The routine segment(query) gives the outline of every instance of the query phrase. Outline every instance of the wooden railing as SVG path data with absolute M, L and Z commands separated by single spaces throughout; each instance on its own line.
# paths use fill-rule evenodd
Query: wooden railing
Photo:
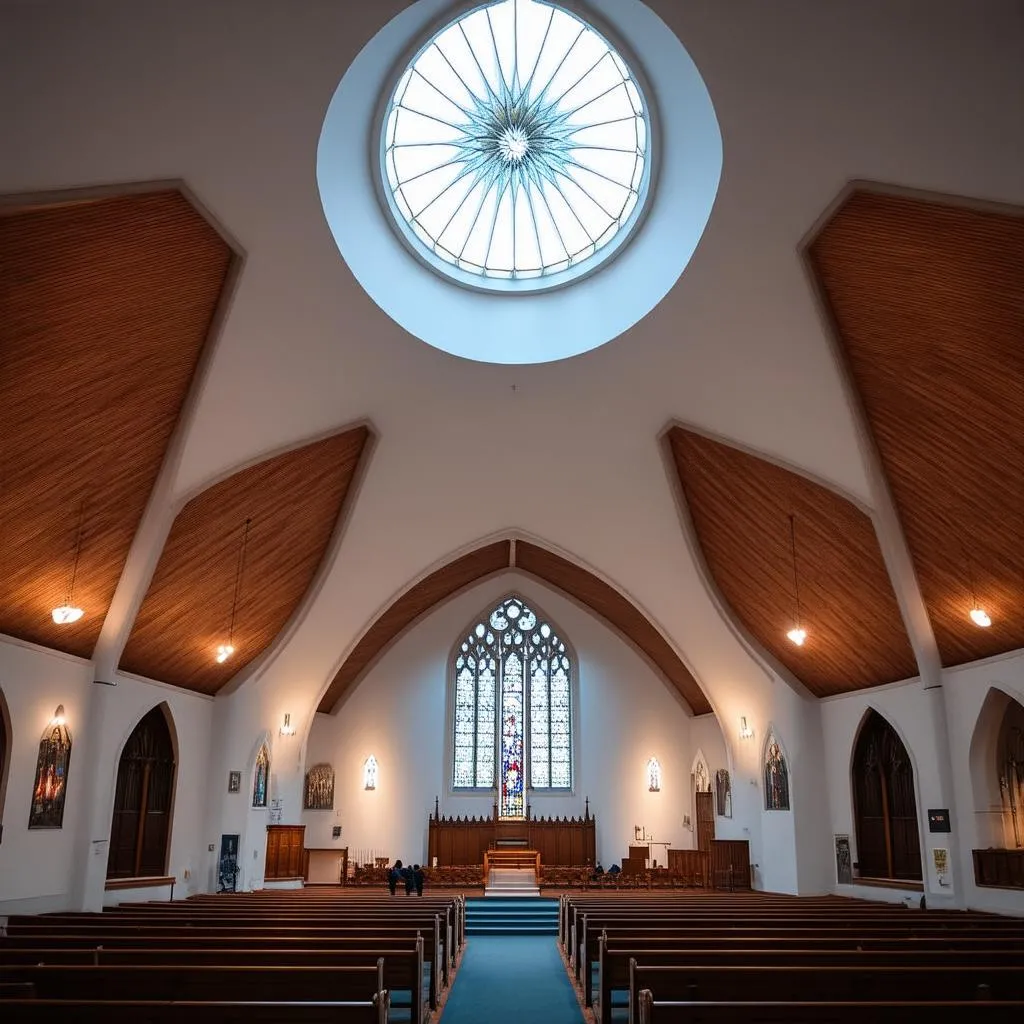
M 541 855 L 539 851 L 531 850 L 498 849 L 485 850 L 483 864 L 483 885 L 488 886 L 491 868 L 502 868 L 511 869 L 522 868 L 533 869 L 537 880 L 541 878 Z

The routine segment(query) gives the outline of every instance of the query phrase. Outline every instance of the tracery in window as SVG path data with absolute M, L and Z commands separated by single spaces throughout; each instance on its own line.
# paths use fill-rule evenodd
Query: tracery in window
M 252 803 L 253 808 L 267 808 L 270 755 L 265 742 L 261 747 L 256 759 Z
M 764 778 L 765 788 L 765 806 L 767 810 L 790 810 L 790 802 L 788 768 L 780 746 L 773 732 L 769 732 L 765 748 Z
M 525 810 L 525 782 L 536 788 L 567 789 L 571 787 L 572 736 L 571 731 L 571 661 L 565 645 L 549 623 L 539 621 L 537 616 L 519 597 L 509 597 L 468 632 L 455 656 L 453 785 L 457 788 L 498 788 L 500 817 L 522 817 Z

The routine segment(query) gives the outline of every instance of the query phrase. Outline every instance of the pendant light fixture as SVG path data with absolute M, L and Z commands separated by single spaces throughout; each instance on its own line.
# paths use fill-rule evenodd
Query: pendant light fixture
M 218 646 L 215 660 L 221 664 L 227 661 L 234 653 L 233 635 L 242 580 L 247 542 L 252 518 L 247 518 L 245 524 L 239 550 L 234 589 L 228 638 L 227 642 Z
M 961 544 L 966 566 L 971 598 L 971 608 L 968 616 L 975 625 L 984 628 L 991 626 L 992 621 L 990 616 L 983 606 L 978 601 L 972 563 L 965 545 Z
M 54 623 L 62 625 L 75 623 L 83 617 L 85 611 L 74 604 L 74 591 L 79 563 L 83 538 L 84 512 L 84 500 L 80 506 L 72 569 L 68 586 L 63 603 L 59 606 L 54 608 L 51 613 Z
M 807 633 L 802 624 L 802 620 L 796 552 L 795 531 L 795 515 L 791 513 L 789 517 L 790 525 L 791 554 L 794 583 L 795 609 L 795 617 L 793 626 L 786 634 L 788 639 L 797 646 L 802 646 L 806 639 Z

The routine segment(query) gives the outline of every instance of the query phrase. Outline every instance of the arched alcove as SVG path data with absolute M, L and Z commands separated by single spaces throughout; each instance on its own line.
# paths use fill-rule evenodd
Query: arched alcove
M 3 691 L 0 688 L 0 835 L 2 835 L 3 812 L 4 812 L 7 783 L 13 743 L 13 731 L 9 711 Z
M 130 878 L 165 875 L 167 869 L 176 767 L 175 744 L 167 705 L 163 703 L 154 707 L 140 720 L 123 747 L 119 761 L 111 826 L 107 871 L 107 878 Z
M 869 709 L 863 720 L 854 747 L 851 772 L 859 870 L 862 878 L 922 880 L 922 868 L 913 765 L 907 749 L 891 724 L 874 709 Z
M 1024 847 L 1024 705 L 1000 689 L 992 686 L 986 696 L 978 716 L 972 736 L 969 758 L 978 848 L 1019 849 Z

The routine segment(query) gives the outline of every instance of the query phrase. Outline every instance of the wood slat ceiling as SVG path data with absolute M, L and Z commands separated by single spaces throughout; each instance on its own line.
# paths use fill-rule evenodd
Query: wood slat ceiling
M 809 248 L 808 257 L 830 311 L 894 497 L 944 665 L 955 665 L 1024 647 L 1024 220 L 1023 211 L 999 212 L 858 190 L 842 205 Z M 978 599 L 993 619 L 990 629 L 979 628 L 970 621 L 972 578 Z
M 227 244 L 179 191 L 163 191 L 20 209 L 0 208 L 0 632 L 79 656 L 90 658 L 205 342 L 233 257 Z M 50 610 L 63 603 L 72 571 L 81 509 L 84 534 L 73 599 L 86 613 L 77 624 L 56 626 Z
M 669 431 L 667 439 L 704 560 L 719 592 L 744 630 L 813 693 L 821 698 L 916 676 L 916 663 L 870 518 L 847 499 L 807 478 L 725 444 L 678 427 Z M 796 547 L 802 623 L 809 635 L 801 648 L 785 637 L 797 616 L 789 516 L 795 514 Z
M 589 607 L 601 616 L 642 652 L 676 689 L 696 715 L 712 712 L 711 706 L 695 678 L 654 625 L 625 597 L 612 587 L 586 570 L 563 558 L 531 543 L 519 541 L 515 553 L 516 567 L 555 586 Z
M 512 545 L 507 539 L 482 547 L 449 563 L 406 591 L 374 622 L 344 662 L 322 698 L 317 711 L 330 713 L 380 656 L 415 620 L 466 586 L 503 570 L 514 568 L 553 585 L 600 615 L 634 644 L 676 688 L 697 715 L 710 712 L 711 707 L 693 676 L 657 630 L 625 597 L 584 569 L 536 545 L 519 540 L 515 546 L 515 561 L 512 565 Z
M 484 546 L 454 560 L 426 577 L 406 591 L 383 612 L 359 641 L 340 667 L 318 706 L 318 712 L 329 713 L 381 655 L 415 620 L 465 587 L 486 577 L 509 567 L 511 544 L 507 539 Z
M 178 513 L 120 661 L 121 669 L 201 693 L 214 694 L 271 645 L 302 601 L 323 562 L 368 438 L 368 429 L 359 427 L 274 457 L 238 472 L 196 496 Z M 247 516 L 251 520 L 233 633 L 234 656 L 220 665 L 215 661 L 216 648 L 228 640 L 240 548 Z

